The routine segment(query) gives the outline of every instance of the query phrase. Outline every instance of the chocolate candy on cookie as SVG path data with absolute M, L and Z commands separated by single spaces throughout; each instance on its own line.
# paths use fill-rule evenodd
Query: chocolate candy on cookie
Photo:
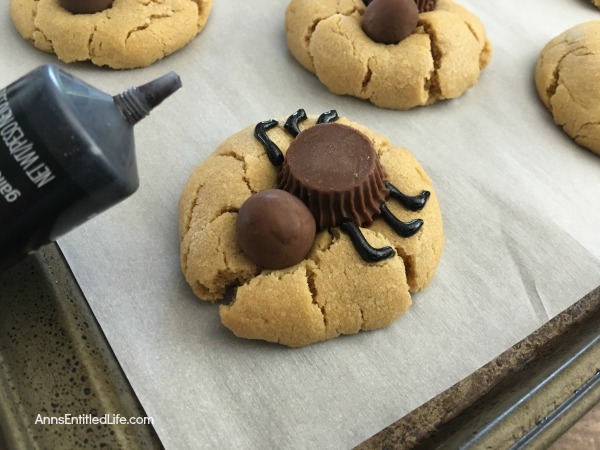
M 289 146 L 280 175 L 280 187 L 295 195 L 307 204 L 315 217 L 320 229 L 340 225 L 344 219 L 350 218 L 360 226 L 372 224 L 374 216 L 379 213 L 379 205 L 383 203 L 388 193 L 384 181 L 384 173 L 374 148 L 372 144 L 365 135 L 351 127 L 336 123 L 316 125 L 299 134 Z M 363 200 L 357 202 L 357 197 Z
M 419 12 L 425 12 L 432 11 L 436 8 L 437 2 L 437 0 L 413 0 L 416 2 Z
M 68 11 L 74 14 L 91 14 L 99 12 L 104 10 L 108 8 L 113 4 L 113 0 L 60 0 L 59 2 L 62 7 Z
M 236 229 L 237 243 L 248 258 L 261 267 L 268 269 L 280 269 L 292 266 L 303 260 L 308 254 L 312 247 L 316 230 L 315 220 L 309 209 L 298 198 L 283 190 L 277 189 L 267 189 L 252 195 L 241 205 L 236 222 Z
M 414 211 L 420 210 L 427 202 L 430 192 L 422 191 L 418 196 L 408 197 L 390 183 L 385 181 L 385 174 L 373 145 L 366 136 L 354 128 L 334 122 L 338 119 L 337 113 L 328 112 L 319 117 L 315 126 L 299 134 L 298 121 L 307 119 L 304 110 L 299 110 L 289 118 L 286 124 L 294 123 L 290 132 L 295 138 L 288 148 L 279 177 L 279 186 L 297 196 L 310 208 L 320 229 L 338 226 L 350 236 L 358 252 L 365 261 L 379 261 L 390 257 L 394 254 L 392 247 L 372 248 L 364 238 L 359 227 L 370 225 L 376 216 L 381 215 L 399 236 L 409 237 L 417 233 L 424 223 L 421 219 L 415 219 L 410 222 L 402 222 L 391 213 L 385 202 L 391 192 L 400 194 L 394 197 L 404 206 Z M 266 148 L 270 147 L 261 139 Z
M 375 42 L 386 44 L 396 44 L 414 32 L 417 26 L 419 15 L 419 10 L 414 0 L 372 0 L 369 3 L 362 18 L 361 25 L 364 32 Z
M 426 12 L 434 10 L 436 6 L 437 2 L 437 0 L 414 0 L 418 8 L 419 13 L 420 12 Z M 369 6 L 372 2 L 374 0 L 362 0 L 365 5 L 365 6 Z M 600 1 L 600 0 L 593 0 L 596 1 Z
M 395 146 L 383 137 L 330 111 L 318 117 L 307 117 L 303 110 L 299 110 L 284 121 L 267 120 L 239 132 L 225 141 L 193 171 L 182 193 L 179 205 L 181 260 L 182 270 L 194 293 L 202 300 L 221 301 L 230 287 L 235 286 L 232 302 L 219 308 L 222 323 L 239 337 L 263 340 L 298 347 L 348 334 L 385 327 L 395 321 L 411 304 L 411 293 L 424 288 L 431 281 L 441 256 L 444 240 L 440 208 L 431 182 L 415 158 L 405 149 Z M 280 251 L 286 252 L 285 237 L 272 246 L 267 238 L 253 250 L 243 247 L 253 239 L 249 216 L 271 233 L 270 216 L 279 206 L 251 206 L 255 199 L 272 196 L 297 199 L 315 220 L 316 236 L 302 239 L 311 243 L 308 252 L 301 260 L 287 259 L 279 269 L 270 269 L 258 258 L 278 258 Z M 293 213 L 285 214 L 280 225 L 294 227 Z M 280 235 L 298 235 L 294 230 L 279 230 Z
M 401 110 L 432 104 L 440 100 L 456 98 L 475 85 L 483 69 L 488 65 L 492 51 L 484 26 L 475 15 L 453 0 L 413 0 L 414 5 L 404 0 L 351 0 L 344 2 L 336 0 L 290 0 L 285 17 L 287 45 L 292 55 L 304 68 L 313 73 L 332 92 L 339 95 L 348 95 L 368 100 L 378 107 Z M 404 14 L 404 10 L 413 12 Z

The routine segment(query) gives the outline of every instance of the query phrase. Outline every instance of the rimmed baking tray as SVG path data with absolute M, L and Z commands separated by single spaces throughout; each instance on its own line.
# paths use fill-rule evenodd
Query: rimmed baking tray
M 358 447 L 363 450 L 381 448 L 485 448 L 490 449 L 519 448 L 546 448 L 596 404 L 600 403 L 600 289 L 599 287 L 533 333 L 466 378 L 380 432 Z
M 163 448 L 151 424 L 115 424 L 115 418 L 146 418 L 144 410 L 123 373 L 58 246 L 53 243 L 0 276 L 0 450 L 39 448 Z M 600 288 L 599 287 L 532 334 L 471 375 L 356 447 L 363 450 L 386 448 L 544 448 L 600 401 Z M 82 417 L 81 421 L 91 421 L 91 417 L 103 418 L 108 423 L 67 425 L 42 424 L 45 417 Z
M 53 244 L 0 275 L 0 450 L 34 449 L 99 448 L 114 449 L 163 448 L 151 424 L 116 424 L 123 419 L 144 419 L 146 415 L 121 369 L 57 245 Z M 49 423 L 63 419 L 64 424 Z

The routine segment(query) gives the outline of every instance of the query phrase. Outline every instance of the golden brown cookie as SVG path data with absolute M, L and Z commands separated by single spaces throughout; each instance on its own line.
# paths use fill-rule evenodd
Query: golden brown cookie
M 10 0 L 10 12 L 13 23 L 20 34 L 41 50 L 56 54 L 59 59 L 68 63 L 78 61 L 90 61 L 99 66 L 108 66 L 115 69 L 127 69 L 147 66 L 185 46 L 202 30 L 208 18 L 212 5 L 212 0 L 115 0 L 110 8 L 93 14 L 73 14 L 60 6 L 59 0 Z
M 251 261 L 241 249 L 236 237 L 236 222 L 239 210 L 252 195 L 279 186 L 278 175 L 283 167 L 274 165 L 264 146 L 256 136 L 262 134 L 285 156 L 296 137 L 280 123 L 266 122 L 242 130 L 225 141 L 193 171 L 182 193 L 179 204 L 179 230 L 182 270 L 194 293 L 202 300 L 221 301 L 230 285 L 237 286 L 231 304 L 219 307 L 222 323 L 240 337 L 277 342 L 294 348 L 346 334 L 384 327 L 396 320 L 411 304 L 410 291 L 422 290 L 431 281 L 441 256 L 444 241 L 441 213 L 431 181 L 413 155 L 406 149 L 395 146 L 386 138 L 342 117 L 337 122 L 360 132 L 374 149 L 388 181 L 405 194 L 422 199 L 423 190 L 430 193 L 417 211 L 409 210 L 395 198 L 388 198 L 385 203 L 393 215 L 403 222 L 422 220 L 422 227 L 416 229 L 411 237 L 401 237 L 379 215 L 369 227 L 356 227 L 374 249 L 390 248 L 391 256 L 375 262 L 367 262 L 353 242 L 351 233 L 343 230 L 354 225 L 331 226 L 317 232 L 312 248 L 306 258 L 290 267 L 277 270 L 263 269 Z M 329 124 L 316 125 L 316 116 L 299 122 L 300 135 L 313 128 L 333 126 Z M 271 127 L 260 127 L 266 123 Z
M 292 0 L 287 8 L 285 21 L 288 47 L 293 56 L 335 94 L 349 95 L 368 100 L 379 107 L 402 110 L 460 96 L 477 82 L 479 75 L 489 62 L 491 55 L 491 46 L 482 23 L 477 17 L 452 0 L 439 0 L 434 11 L 419 13 L 418 26 L 414 33 L 397 44 L 391 45 L 374 42 L 362 30 L 360 20 L 366 8 L 362 0 Z
M 535 71 L 535 80 L 537 91 L 542 101 L 553 117 L 556 124 L 560 125 L 566 133 L 580 145 L 600 155 L 600 21 L 592 21 L 574 26 L 553 39 L 541 51 Z

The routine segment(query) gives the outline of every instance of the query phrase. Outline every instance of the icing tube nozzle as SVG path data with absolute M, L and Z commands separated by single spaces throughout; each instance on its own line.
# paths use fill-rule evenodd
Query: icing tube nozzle
M 170 72 L 150 82 L 140 86 L 132 88 L 124 92 L 113 97 L 114 103 L 130 124 L 134 125 L 149 114 L 152 109 L 159 105 L 159 104 L 182 86 L 180 77 L 174 72 Z

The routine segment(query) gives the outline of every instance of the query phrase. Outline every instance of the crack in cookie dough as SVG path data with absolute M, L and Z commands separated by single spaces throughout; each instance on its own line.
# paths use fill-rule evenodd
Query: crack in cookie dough
M 306 275 L 308 287 L 310 292 L 313 304 L 318 307 L 321 312 L 323 320 L 323 325 L 326 330 L 328 323 L 327 316 L 325 308 L 325 305 L 321 305 L 318 301 L 319 296 L 317 288 L 315 282 L 315 277 L 316 275 L 313 269 L 307 264 L 305 267 L 306 271 Z
M 567 55 L 567 53 L 561 57 L 557 63 L 555 68 L 552 73 L 551 82 L 546 89 L 547 107 L 552 114 L 552 98 L 556 92 L 559 84 L 560 73 L 560 69 L 562 62 Z
M 588 135 L 589 134 L 588 129 L 592 129 L 592 130 L 597 127 L 600 126 L 600 121 L 597 121 L 593 122 L 588 122 L 580 125 L 576 132 L 574 134 L 573 138 L 576 142 L 580 143 L 579 142 L 586 139 Z
M 286 35 L 289 50 L 302 66 L 316 75 L 323 84 L 332 92 L 339 95 L 350 95 L 367 100 L 380 107 L 394 109 L 405 109 L 430 104 L 438 100 L 454 98 L 462 94 L 476 83 L 480 73 L 487 65 L 491 56 L 491 47 L 482 24 L 476 16 L 451 0 L 439 0 L 435 11 L 420 14 L 419 26 L 416 31 L 398 44 L 392 45 L 379 44 L 369 39 L 362 30 L 360 22 L 365 9 L 361 0 L 343 2 L 346 9 L 342 10 L 337 0 L 292 0 L 286 11 Z
M 218 177 L 210 177 L 203 173 L 199 173 L 189 181 L 188 186 L 190 190 L 186 196 L 182 196 L 180 203 L 180 227 L 179 231 L 182 259 L 182 267 L 185 273 L 188 268 L 188 261 L 191 248 L 196 242 L 194 233 L 202 232 L 205 228 L 213 226 L 224 214 L 237 213 L 243 202 L 252 192 L 248 183 L 244 180 L 246 171 L 245 163 L 232 154 L 224 154 L 214 155 L 205 162 L 206 167 L 210 170 L 217 167 L 222 169 L 223 173 Z M 220 193 L 221 201 L 217 203 L 210 203 L 215 191 Z
M 600 71 L 600 21 L 593 21 L 574 26 L 551 40 L 540 52 L 535 71 L 535 83 L 539 97 L 552 116 L 555 122 L 578 144 L 600 155 L 600 126 L 597 121 L 600 114 L 600 89 L 595 81 Z
M 390 181 L 405 192 L 416 193 L 426 189 L 433 192 L 425 208 L 417 214 L 389 201 L 388 206 L 402 220 L 410 220 L 418 216 L 423 217 L 426 226 L 416 235 L 408 239 L 400 238 L 382 219 L 376 219 L 371 227 L 362 229 L 365 238 L 373 247 L 391 246 L 397 250 L 391 258 L 377 263 L 367 263 L 361 259 L 348 236 L 336 227 L 325 229 L 317 233 L 309 255 L 296 265 L 280 270 L 266 270 L 256 266 L 244 255 L 237 244 L 235 232 L 237 209 L 252 193 L 277 186 L 277 174 L 254 135 L 254 125 L 228 138 L 201 164 L 193 171 L 181 195 L 179 207 L 182 270 L 194 293 L 204 301 L 220 301 L 231 286 L 236 286 L 231 303 L 218 307 L 222 322 L 238 336 L 251 339 L 260 339 L 297 347 L 347 334 L 384 327 L 396 320 L 411 304 L 411 292 L 423 289 L 431 280 L 441 256 L 444 238 L 440 209 L 429 179 L 412 154 L 405 149 L 393 146 L 388 139 L 342 117 L 337 122 L 360 130 L 373 144 Z M 269 136 L 285 155 L 292 140 L 280 121 L 278 126 L 269 130 Z M 303 131 L 314 125 L 317 117 L 310 117 L 300 125 Z
M 574 97 L 571 93 L 569 87 L 566 83 L 561 83 L 561 70 L 563 66 L 563 61 L 568 57 L 589 56 L 594 54 L 587 52 L 585 47 L 579 47 L 571 50 L 563 55 L 558 61 L 554 70 L 552 74 L 552 80 L 546 91 L 548 102 L 548 108 L 552 113 L 552 99 L 556 93 L 557 90 L 560 86 L 564 88 L 571 99 L 574 99 Z M 581 54 L 580 50 L 585 51 Z
M 106 66 L 117 69 L 127 69 L 147 66 L 187 45 L 204 27 L 212 6 L 212 0 L 150 0 L 146 1 L 130 0 L 115 0 L 110 8 L 94 14 L 73 14 L 62 8 L 57 0 L 10 0 L 10 16 L 18 32 L 40 50 L 56 54 L 59 59 L 68 63 L 78 61 L 90 61 L 99 66 Z
M 92 46 L 94 34 L 96 32 L 97 28 L 95 25 L 88 39 L 88 52 L 90 55 L 90 57 L 93 57 L 93 51 Z
M 433 61 L 433 69 L 431 70 L 429 78 L 426 79 L 426 89 L 428 93 L 428 98 L 427 103 L 433 103 L 438 99 L 442 98 L 442 94 L 440 86 L 439 76 L 439 72 L 442 62 L 442 52 L 438 46 L 436 40 L 435 31 L 432 26 L 431 26 L 426 23 L 420 23 L 424 31 L 429 37 L 431 57 Z
M 316 2 L 313 0 L 299 0 L 294 5 L 290 4 L 286 11 L 286 31 L 288 36 L 294 36 L 295 42 L 293 46 L 301 50 L 299 54 L 295 55 L 300 63 L 306 68 L 314 73 L 314 68 L 309 48 L 313 33 L 321 21 L 328 19 L 335 15 L 353 15 L 360 14 L 364 9 L 364 5 L 361 0 L 331 0 L 324 2 Z M 296 21 L 289 21 L 287 18 L 292 16 L 299 16 L 303 19 Z
M 142 24 L 131 30 L 127 34 L 125 38 L 125 43 L 136 33 L 143 31 L 149 28 L 153 25 L 155 21 L 172 17 L 173 11 L 168 12 L 160 14 L 153 14 L 148 17 L 146 23 Z M 159 39 L 164 42 L 163 38 L 159 36 Z
M 364 77 L 362 83 L 362 93 L 366 92 L 369 83 L 372 77 L 373 72 L 371 64 L 375 59 L 374 57 L 370 57 L 367 62 L 366 69 L 367 69 Z

